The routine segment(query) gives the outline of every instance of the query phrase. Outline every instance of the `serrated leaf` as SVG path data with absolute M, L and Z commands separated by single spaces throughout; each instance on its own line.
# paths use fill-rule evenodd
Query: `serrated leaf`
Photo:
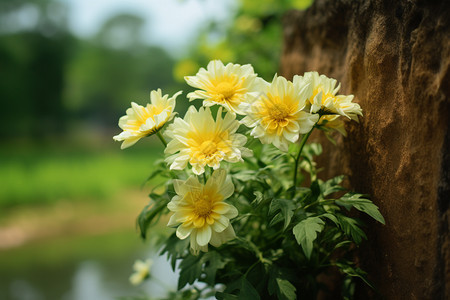
M 195 256 L 193 255 L 189 255 L 183 259 L 179 265 L 180 273 L 178 280 L 178 290 L 180 290 L 187 284 L 193 284 L 195 280 L 199 279 L 202 272 L 202 265 L 201 261 L 202 255 Z
M 189 244 L 189 239 L 181 240 L 177 237 L 175 233 L 173 233 L 167 240 L 163 249 L 161 250 L 160 255 L 167 253 L 168 258 L 170 261 L 173 272 L 176 268 L 176 262 L 179 256 L 183 254 L 187 248 Z
M 269 209 L 269 214 L 272 214 L 278 211 L 280 211 L 281 215 L 284 219 L 284 223 L 283 230 L 285 230 L 288 226 L 291 220 L 294 213 L 295 206 L 292 200 L 282 199 L 274 199 L 271 203 Z M 271 225 L 277 223 L 279 219 L 278 214 L 272 219 L 270 223 Z
M 363 194 L 347 193 L 339 199 L 334 202 L 339 205 L 344 207 L 349 210 L 353 207 L 358 210 L 367 214 L 380 223 L 385 224 L 384 218 L 379 211 L 378 207 L 370 200 L 365 198 Z
M 317 234 L 323 230 L 324 226 L 324 221 L 317 217 L 310 217 L 303 220 L 299 223 L 293 228 L 293 232 L 298 243 L 301 245 L 306 257 L 309 259 L 311 255 L 313 247 L 313 241 L 317 238 Z
M 206 274 L 205 282 L 209 284 L 210 286 L 214 286 L 215 282 L 216 273 L 218 269 L 222 269 L 226 264 L 226 263 L 221 256 L 217 251 L 211 251 L 204 254 L 201 262 L 205 264 L 204 270 L 205 276 Z
M 336 216 L 342 229 L 347 235 L 351 237 L 356 244 L 360 244 L 363 238 L 367 239 L 366 235 L 365 234 L 359 226 L 358 221 L 358 220 L 348 217 L 342 215 L 338 215 Z

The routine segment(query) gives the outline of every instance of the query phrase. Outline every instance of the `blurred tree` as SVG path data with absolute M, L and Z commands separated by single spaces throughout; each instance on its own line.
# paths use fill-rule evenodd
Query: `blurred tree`
M 162 48 L 146 45 L 143 41 L 141 35 L 144 20 L 137 16 L 126 14 L 121 14 L 112 17 L 106 21 L 94 38 L 88 41 L 80 41 L 75 56 L 68 66 L 67 71 L 68 80 L 65 92 L 65 103 L 75 122 L 88 120 L 91 126 L 95 125 L 100 129 L 116 128 L 118 119 L 130 105 L 131 100 L 143 105 L 149 102 L 149 95 L 151 90 L 161 88 L 164 93 L 174 93 L 180 86 L 173 81 L 172 70 L 174 63 L 173 58 Z
M 0 128 L 0 136 L 3 141 L 20 138 L 25 138 L 40 141 L 45 137 L 66 136 L 71 134 L 66 129 L 89 122 L 88 128 L 116 129 L 118 118 L 124 114 L 131 101 L 146 104 L 149 100 L 149 94 L 152 89 L 162 88 L 163 93 L 174 93 L 179 89 L 172 76 L 174 61 L 162 48 L 147 45 L 143 42 L 142 33 L 143 19 L 137 16 L 128 14 L 119 14 L 107 20 L 92 39 L 82 40 L 75 38 L 68 32 L 65 7 L 58 1 L 52 0 L 4 0 L 0 5 L 0 95 L 3 105 L 1 116 L 8 126 Z
M 48 135 L 61 134 L 64 130 L 64 110 L 61 97 L 64 83 L 64 65 L 67 60 L 72 39 L 66 30 L 66 17 L 65 8 L 61 3 L 49 0 L 35 1 L 20 1 L 4 0 L 0 5 L 0 97 L 3 101 L 2 120 L 6 122 L 7 126 L 0 129 L 0 136 L 3 140 L 14 137 L 32 137 L 39 140 Z

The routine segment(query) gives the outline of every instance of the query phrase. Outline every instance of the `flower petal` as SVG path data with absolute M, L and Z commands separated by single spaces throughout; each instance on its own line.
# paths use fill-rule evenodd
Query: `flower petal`
M 209 242 L 210 241 L 212 232 L 210 226 L 205 226 L 202 228 L 197 229 L 197 237 L 196 242 L 197 240 L 198 245 L 203 246 L 207 245 Z

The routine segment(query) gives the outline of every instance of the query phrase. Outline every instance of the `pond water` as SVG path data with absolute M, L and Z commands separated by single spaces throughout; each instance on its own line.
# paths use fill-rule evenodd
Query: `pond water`
M 97 236 L 88 236 L 66 237 L 38 242 L 14 249 L 0 251 L 0 300 L 45 300 L 49 299 L 78 300 L 107 300 L 146 295 L 153 298 L 162 298 L 167 296 L 168 291 L 176 291 L 177 275 L 172 270 L 166 259 L 157 255 L 157 251 L 140 240 L 136 232 L 127 232 L 123 231 Z M 132 267 L 135 260 L 149 258 L 154 260 L 151 270 L 151 276 L 157 279 L 144 281 L 140 286 L 136 287 L 131 285 L 128 279 L 133 272 Z

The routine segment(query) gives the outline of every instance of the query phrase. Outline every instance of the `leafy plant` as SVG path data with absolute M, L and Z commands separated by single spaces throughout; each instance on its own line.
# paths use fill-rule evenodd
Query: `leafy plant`
M 346 214 L 353 209 L 363 213 L 384 224 L 384 219 L 377 207 L 366 195 L 347 191 L 342 185 L 345 176 L 338 176 L 325 181 L 319 179 L 315 158 L 323 152 L 320 144 L 306 142 L 314 130 L 345 132 L 341 118 L 357 120 L 362 111 L 358 104 L 352 102 L 353 96 L 337 95 L 336 81 L 313 72 L 297 77 L 291 82 L 276 76 L 271 84 L 258 79 L 247 66 L 229 64 L 225 66 L 219 61 L 213 61 L 195 76 L 186 79 L 189 84 L 201 89 L 188 95 L 190 99 L 203 98 L 207 109 L 190 107 L 184 119 L 176 118 L 167 128 L 163 137 L 158 130 L 158 136 L 166 147 L 167 158 L 158 164 L 149 178 L 159 177 L 165 183 L 150 194 L 150 203 L 143 210 L 137 220 L 143 239 L 151 234 L 150 227 L 167 214 L 171 214 L 167 225 L 178 228 L 164 243 L 160 255 L 167 255 L 173 269 L 179 269 L 178 289 L 184 293 L 196 291 L 185 296 L 191 299 L 199 299 L 213 295 L 219 299 L 278 299 L 315 298 L 320 291 L 327 291 L 327 286 L 320 278 L 325 274 L 335 271 L 340 273 L 342 296 L 347 299 L 352 298 L 355 280 L 359 279 L 372 287 L 366 275 L 354 261 L 354 251 L 366 237 L 362 220 Z M 159 110 L 150 106 L 146 112 L 136 113 L 141 119 L 128 114 L 131 124 L 142 122 L 148 132 L 150 122 L 141 116 L 162 120 L 151 113 Z M 122 123 L 124 131 L 121 135 L 127 138 L 142 138 L 143 132 L 132 132 Z M 218 109 L 214 119 L 208 106 L 215 104 L 223 106 L 228 112 Z M 237 130 L 240 124 L 247 126 L 249 130 Z M 227 75 L 240 84 L 237 89 Z M 244 87 L 249 92 L 245 95 L 238 95 Z M 168 144 L 164 137 L 171 139 Z

